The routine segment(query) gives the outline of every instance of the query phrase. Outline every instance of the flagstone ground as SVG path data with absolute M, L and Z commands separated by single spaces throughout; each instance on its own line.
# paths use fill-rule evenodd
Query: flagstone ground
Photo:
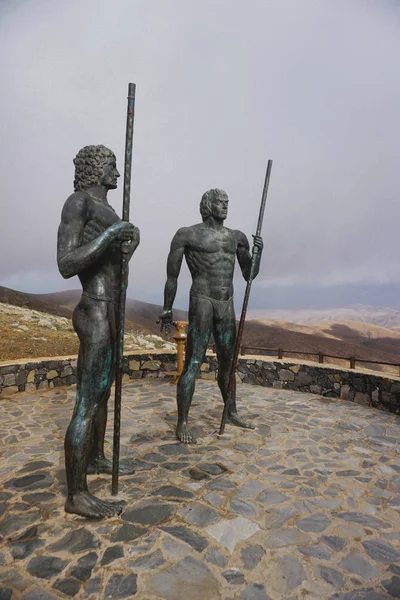
M 73 408 L 75 391 L 74 387 L 20 395 L 1 400 L 0 446 L 2 456 L 0 468 L 0 600 L 46 600 L 71 597 L 93 599 L 133 598 L 140 600 L 270 600 L 286 599 L 374 600 L 400 598 L 400 417 L 349 402 L 314 395 L 248 385 L 238 385 L 241 413 L 259 424 L 255 431 L 227 427 L 227 434 L 219 438 L 217 434 L 222 405 L 219 391 L 214 381 L 198 381 L 190 417 L 199 441 L 194 447 L 178 444 L 175 439 L 175 388 L 164 380 L 137 380 L 123 386 L 121 457 L 134 459 L 136 474 L 120 479 L 120 497 L 128 501 L 122 516 L 102 521 L 89 521 L 63 513 L 66 489 L 63 462 L 63 438 Z M 110 496 L 110 476 L 90 476 L 90 490 L 104 499 Z M 108 451 L 111 446 L 112 413 L 108 429 Z

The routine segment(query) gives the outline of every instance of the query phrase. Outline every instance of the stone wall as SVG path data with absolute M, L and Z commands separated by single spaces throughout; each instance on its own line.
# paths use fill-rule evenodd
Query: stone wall
M 39 359 L 35 361 L 17 361 L 12 364 L 0 364 L 0 397 L 20 392 L 52 388 L 59 386 L 71 385 L 76 383 L 77 357 L 57 357 L 46 359 Z M 125 379 L 165 377 L 167 372 L 176 371 L 176 352 L 167 352 L 162 354 L 157 353 L 129 354 L 125 355 L 123 365 Z
M 280 360 L 276 361 L 263 358 L 244 358 L 239 359 L 237 377 L 237 382 L 259 385 L 281 389 L 300 391 L 317 394 L 330 398 L 338 398 L 400 414 L 400 379 L 375 375 L 370 372 L 342 369 L 327 365 L 297 363 Z M 209 373 L 215 373 L 217 369 L 217 363 L 214 356 L 206 357 Z
M 386 377 L 367 372 L 342 369 L 327 365 L 318 365 L 311 363 L 297 363 L 280 360 L 269 360 L 258 358 L 243 357 L 239 359 L 237 381 L 279 389 L 295 390 L 318 394 L 331 398 L 338 398 L 378 408 L 400 414 L 400 379 Z M 14 393 L 74 384 L 76 380 L 77 357 L 65 357 L 28 361 L 19 361 L 13 364 L 0 364 L 0 396 L 7 396 Z M 176 354 L 172 352 L 150 352 L 138 354 L 125 354 L 124 359 L 124 379 L 163 378 L 176 371 Z M 217 362 L 214 354 L 206 357 L 200 373 L 201 378 L 215 379 L 217 375 Z

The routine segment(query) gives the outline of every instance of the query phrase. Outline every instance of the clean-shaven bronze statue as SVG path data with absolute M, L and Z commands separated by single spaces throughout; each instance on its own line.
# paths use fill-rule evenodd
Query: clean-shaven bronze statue
M 172 307 L 176 294 L 178 277 L 184 255 L 192 277 L 190 296 L 188 334 L 184 369 L 177 388 L 178 418 L 176 432 L 178 439 L 184 443 L 192 443 L 196 441 L 188 426 L 188 415 L 193 396 L 196 376 L 203 361 L 209 340 L 212 332 L 216 346 L 218 362 L 218 383 L 224 402 L 229 402 L 227 423 L 246 428 L 255 428 L 252 424 L 242 420 L 237 413 L 235 383 L 230 387 L 228 399 L 229 374 L 234 352 L 236 329 L 236 323 L 233 299 L 233 276 L 236 256 L 245 280 L 249 279 L 252 260 L 248 240 L 243 232 L 226 228 L 223 223 L 227 216 L 228 204 L 228 196 L 222 189 L 211 189 L 203 195 L 200 205 L 200 210 L 203 222 L 192 226 L 179 229 L 173 238 L 167 264 L 167 280 L 164 293 L 164 307 L 160 316 L 162 329 L 168 331 L 173 321 Z M 254 245 L 259 248 L 253 278 L 258 274 L 263 245 L 262 236 L 254 236 Z
M 120 513 L 124 503 L 99 500 L 87 490 L 87 473 L 112 473 L 112 464 L 104 455 L 104 441 L 107 419 L 107 406 L 115 370 L 116 330 L 120 284 L 121 244 L 130 258 L 140 242 L 139 230 L 127 221 L 121 221 L 107 200 L 108 190 L 117 188 L 118 172 L 114 153 L 103 145 L 83 147 L 74 159 L 75 169 L 74 192 L 64 204 L 58 235 L 58 265 L 61 275 L 66 279 L 78 274 L 83 290 L 82 296 L 73 314 L 73 324 L 80 341 L 77 374 L 76 402 L 71 422 L 67 430 L 65 440 L 65 456 L 68 492 L 65 511 L 92 518 L 100 518 Z M 122 468 L 121 472 L 132 472 L 131 468 Z

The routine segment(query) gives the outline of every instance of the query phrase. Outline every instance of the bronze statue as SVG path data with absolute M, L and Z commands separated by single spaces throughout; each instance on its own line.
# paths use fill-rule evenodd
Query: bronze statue
M 177 288 L 177 280 L 184 254 L 192 277 L 192 284 L 190 292 L 189 323 L 184 370 L 178 384 L 177 391 L 178 418 L 176 432 L 178 439 L 184 443 L 194 443 L 195 439 L 188 427 L 188 415 L 195 387 L 195 378 L 203 361 L 211 333 L 213 333 L 218 359 L 218 383 L 224 402 L 230 404 L 226 422 L 244 428 L 254 428 L 253 424 L 243 421 L 238 415 L 236 405 L 236 386 L 232 385 L 228 393 L 229 375 L 234 351 L 236 332 L 236 321 L 233 300 L 233 278 L 236 254 L 244 279 L 249 280 L 252 260 L 248 241 L 244 233 L 224 227 L 223 223 L 227 216 L 228 196 L 222 189 L 211 189 L 203 195 L 200 205 L 200 210 L 203 222 L 192 226 L 179 229 L 173 238 L 167 264 L 167 280 L 164 292 L 164 307 L 160 317 L 162 330 L 169 331 L 173 321 L 172 308 Z M 258 274 L 263 245 L 262 237 L 257 235 L 254 239 L 254 244 L 259 250 L 253 270 L 253 278 Z
M 61 275 L 66 279 L 78 274 L 83 290 L 82 296 L 73 313 L 73 324 L 80 341 L 77 372 L 77 385 L 76 402 L 71 422 L 65 435 L 65 457 L 68 491 L 68 496 L 65 506 L 66 512 L 74 513 L 87 517 L 100 518 L 120 513 L 124 503 L 103 501 L 89 493 L 87 485 L 87 473 L 112 473 L 112 463 L 104 455 L 104 441 L 107 419 L 107 408 L 112 382 L 115 375 L 116 331 L 120 283 L 121 245 L 131 258 L 140 241 L 139 230 L 129 222 L 121 221 L 107 200 L 108 190 L 117 188 L 118 173 L 114 152 L 101 145 L 81 148 L 74 160 L 75 168 L 74 193 L 65 201 L 58 233 L 58 265 Z M 133 472 L 130 467 L 122 467 L 120 472 Z

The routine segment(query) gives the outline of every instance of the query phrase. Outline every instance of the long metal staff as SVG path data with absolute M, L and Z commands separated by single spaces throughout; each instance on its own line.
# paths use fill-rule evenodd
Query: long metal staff
M 241 342 L 252 283 L 254 276 L 256 261 L 259 250 L 258 246 L 253 246 L 252 253 L 252 259 L 250 273 L 247 283 L 240 320 L 238 330 L 233 358 L 232 360 L 227 393 L 226 400 L 222 416 L 219 434 L 221 435 L 224 433 L 226 421 L 231 403 L 230 398 L 233 387 Z M 262 197 L 258 221 L 256 233 L 257 236 L 261 235 L 262 226 L 270 177 L 272 166 L 272 160 L 268 160 L 266 173 Z
M 123 243 L 121 246 L 121 257 L 120 290 L 117 331 L 116 364 L 115 391 L 114 426 L 113 451 L 112 480 L 112 495 L 118 495 L 119 460 L 120 442 L 121 400 L 123 365 L 124 332 L 125 316 L 126 293 L 128 280 L 128 253 L 129 251 Z M 124 173 L 123 208 L 122 220 L 129 221 L 131 178 L 133 135 L 134 119 L 135 97 L 136 85 L 133 83 L 129 83 L 128 90 L 128 97 L 126 127 L 125 156 Z

